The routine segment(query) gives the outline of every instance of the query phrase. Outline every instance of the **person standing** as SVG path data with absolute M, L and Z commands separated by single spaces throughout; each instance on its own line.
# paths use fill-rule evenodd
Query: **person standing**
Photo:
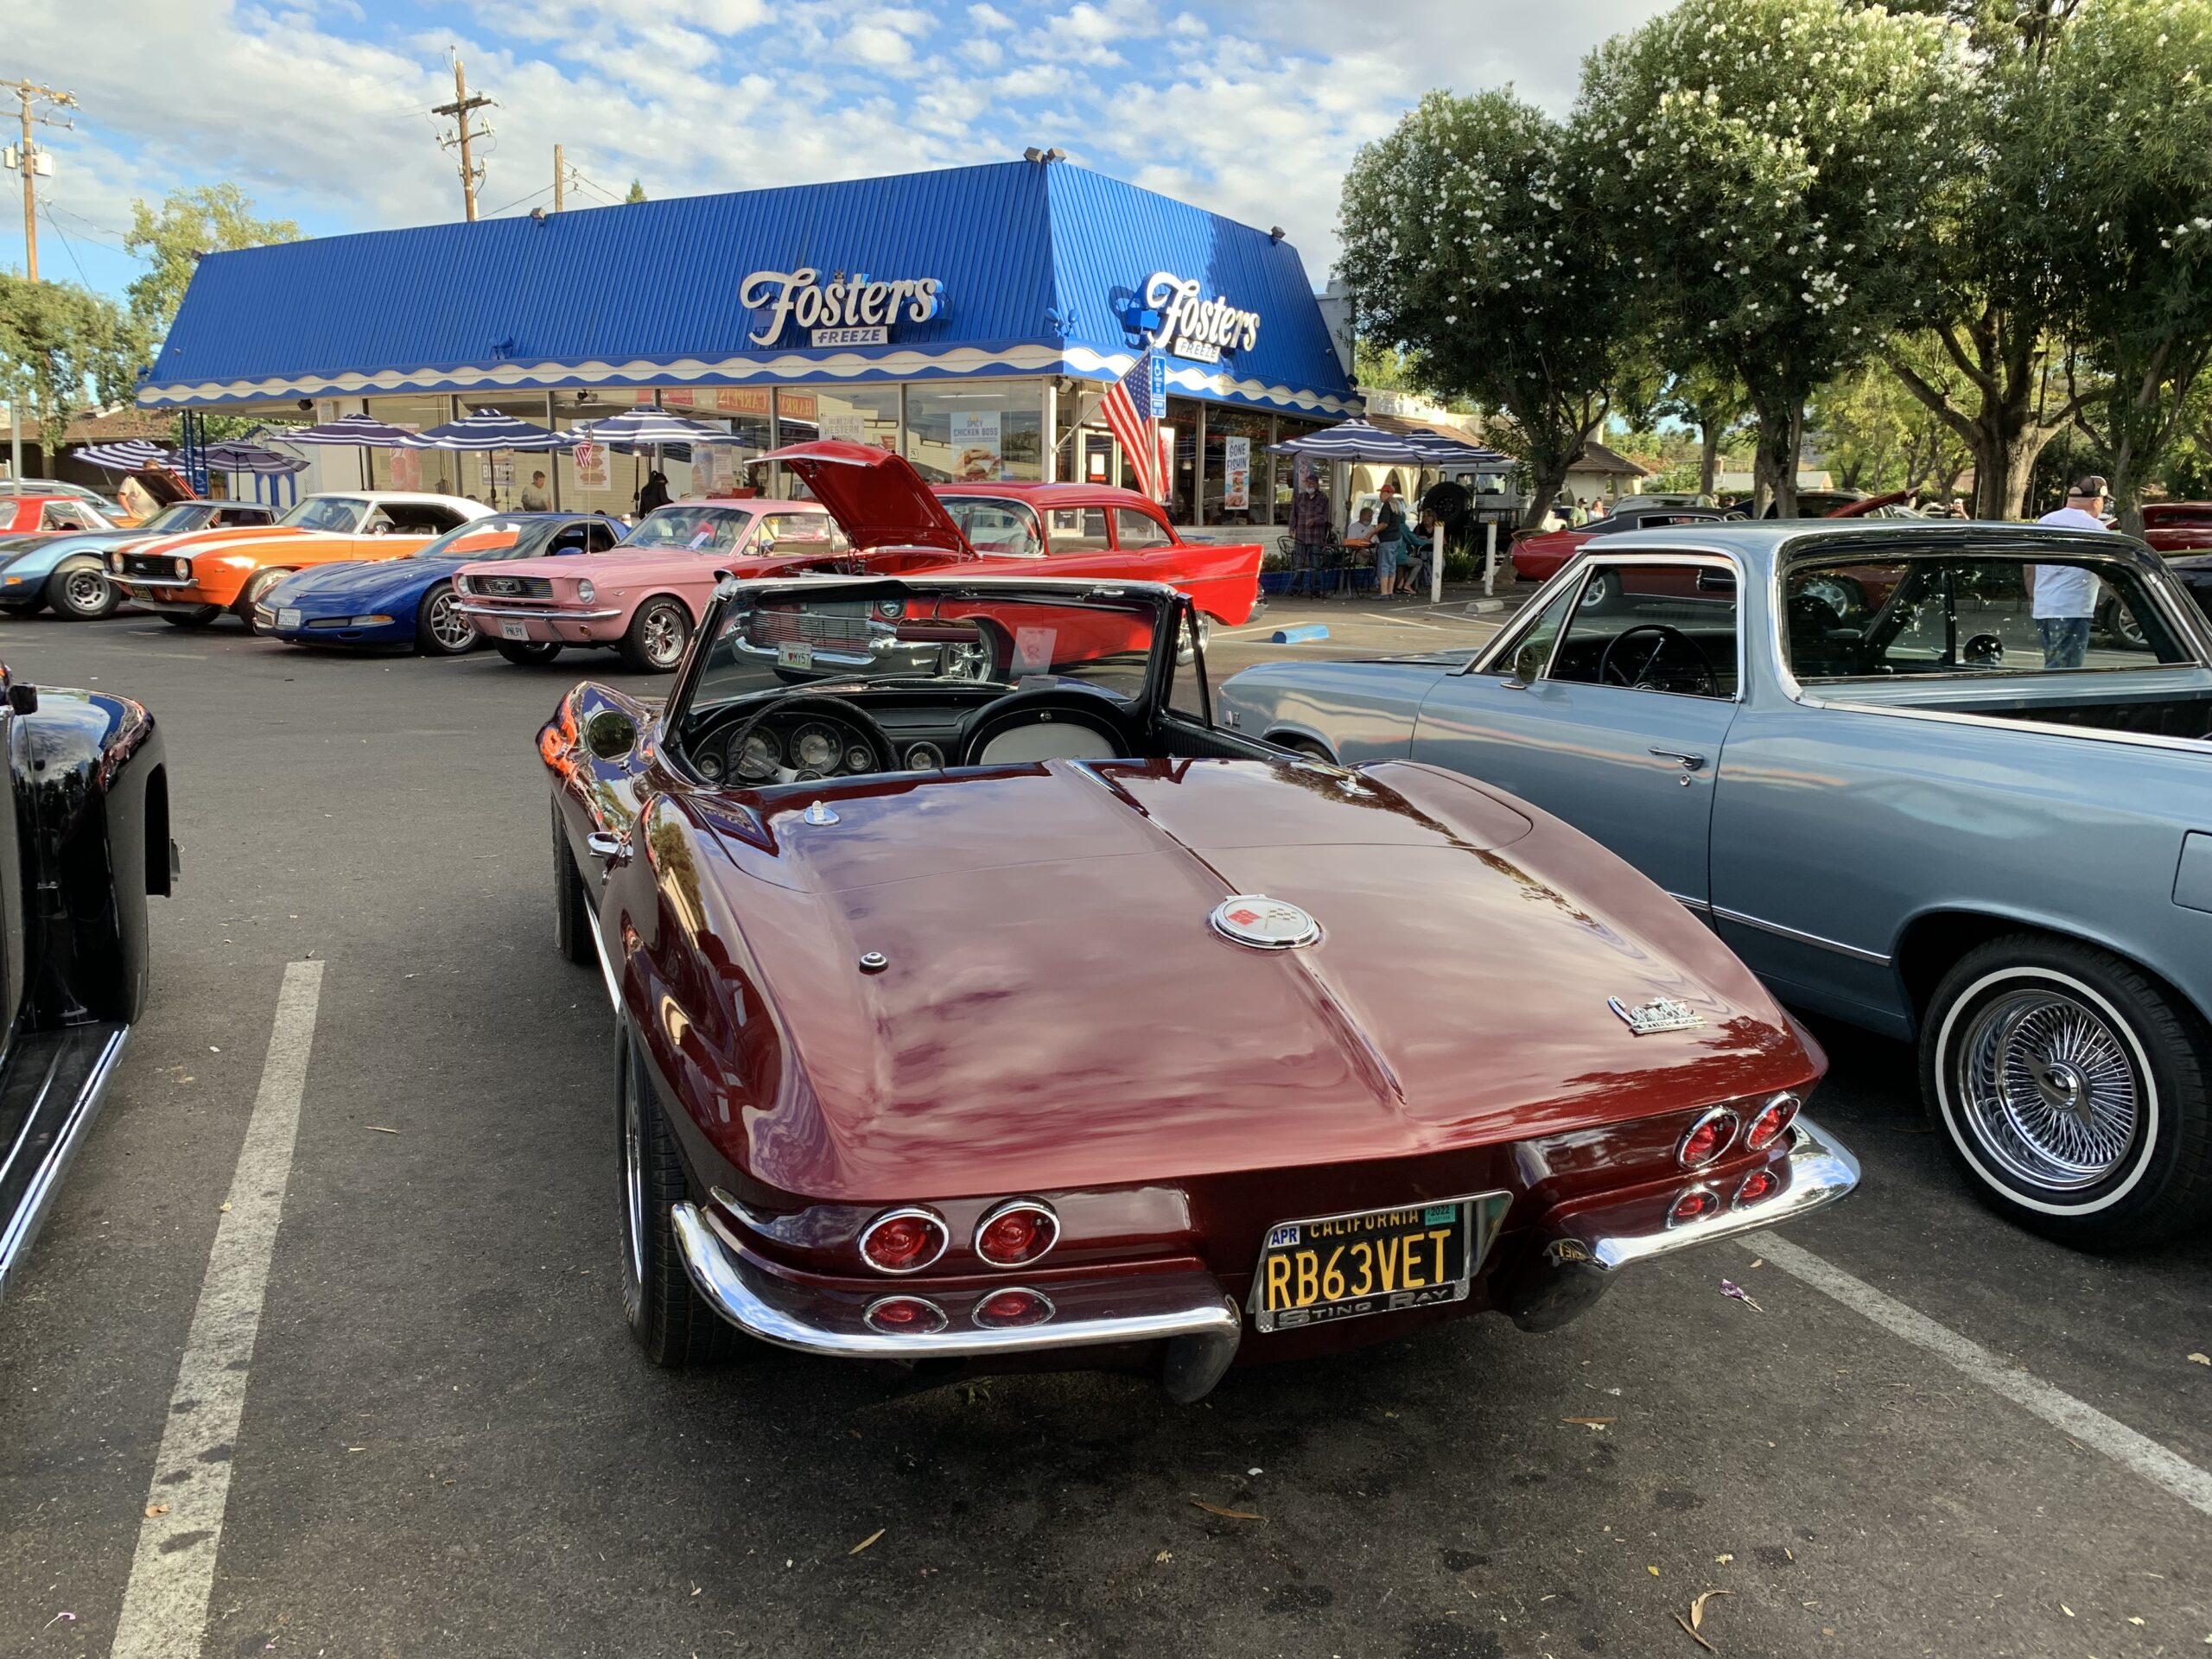
M 2044 666 L 2048 669 L 2071 669 L 2082 667 L 2102 584 L 2094 571 L 2086 566 L 2050 564 L 2031 566 L 2031 611 L 2042 644 Z M 2038 524 L 2101 533 L 2107 528 L 2102 518 L 2108 486 L 2104 477 L 2092 474 L 2080 479 L 2069 490 L 2065 506 L 2041 517 Z
M 532 472 L 530 482 L 521 490 L 519 500 L 521 511 L 539 512 L 550 511 L 550 500 L 546 488 L 546 474 L 543 470 Z
M 1403 551 L 1405 521 L 1395 492 L 1386 484 L 1380 496 L 1380 506 L 1376 523 L 1375 543 L 1377 597 L 1390 597 L 1395 593 Z
M 672 499 L 667 478 L 664 471 L 656 467 L 652 472 L 636 497 L 637 510 L 641 517 L 669 504 Z
M 1301 456 L 1297 464 L 1297 480 L 1289 520 L 1293 566 L 1292 590 L 1313 593 L 1316 587 L 1318 573 L 1325 558 L 1330 527 L 1330 509 L 1327 497 L 1320 490 L 1313 461 Z

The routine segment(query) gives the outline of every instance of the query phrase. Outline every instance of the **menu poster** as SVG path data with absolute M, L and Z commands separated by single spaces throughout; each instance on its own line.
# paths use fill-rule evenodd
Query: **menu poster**
M 959 410 L 950 416 L 950 448 L 953 458 L 951 471 L 955 479 L 963 480 L 995 480 L 1002 476 L 1001 414 L 1000 410 Z
M 1224 466 L 1223 505 L 1224 510 L 1249 509 L 1249 485 L 1250 441 L 1248 436 L 1230 435 L 1224 438 Z
M 423 488 L 423 452 L 416 449 L 394 448 L 389 451 L 391 488 L 397 491 L 417 491 Z M 418 425 L 408 424 L 404 429 L 419 430 Z
M 603 490 L 610 486 L 608 451 L 603 444 L 588 439 L 577 442 L 571 453 L 578 486 L 584 490 Z

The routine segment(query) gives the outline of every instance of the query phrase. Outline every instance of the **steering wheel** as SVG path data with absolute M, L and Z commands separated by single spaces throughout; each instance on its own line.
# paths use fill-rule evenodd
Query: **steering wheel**
M 745 741 L 767 715 L 804 709 L 835 716 L 854 728 L 871 748 L 874 771 L 887 772 L 898 770 L 898 754 L 889 736 L 873 715 L 855 702 L 803 688 L 794 688 L 769 697 L 753 709 L 722 741 L 723 753 L 734 758 L 743 755 Z
M 963 724 L 957 747 L 959 765 L 983 764 L 993 741 L 1019 728 L 1055 726 L 1089 732 L 1113 747 L 1113 758 L 1128 759 L 1136 753 L 1127 722 L 1103 695 L 1056 685 L 1013 690 L 976 709 Z
M 1651 623 L 1635 626 L 1615 636 L 1605 647 L 1598 664 L 1598 681 L 1630 688 L 1657 683 L 1649 677 L 1669 647 L 1680 644 L 1694 661 L 1702 689 L 1699 695 L 1719 696 L 1719 682 L 1703 651 L 1691 637 L 1668 625 Z M 1630 640 L 1640 635 L 1657 636 L 1652 647 L 1633 676 L 1624 666 L 1617 673 L 1614 668 L 1615 655 Z

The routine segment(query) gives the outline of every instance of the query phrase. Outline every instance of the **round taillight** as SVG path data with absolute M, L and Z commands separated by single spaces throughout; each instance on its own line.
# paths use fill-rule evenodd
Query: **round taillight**
M 1054 1312 L 1053 1305 L 1042 1293 L 1025 1287 L 1013 1287 L 992 1292 L 976 1305 L 972 1315 L 975 1323 L 984 1329 L 1003 1329 L 1033 1325 L 1051 1319 Z
M 1732 1203 L 1733 1207 L 1739 1208 L 1762 1201 L 1773 1196 L 1783 1185 L 1783 1178 L 1777 1170 L 1770 1167 L 1755 1170 L 1746 1175 L 1736 1189 Z
M 935 1303 L 918 1296 L 897 1295 L 880 1299 L 868 1307 L 863 1319 L 871 1329 L 886 1335 L 929 1334 L 944 1329 L 948 1322 L 946 1314 Z
M 1721 1205 L 1719 1195 L 1708 1188 L 1697 1187 L 1685 1190 L 1675 1199 L 1669 1212 L 1668 1225 L 1673 1226 L 1700 1219 L 1718 1211 Z
M 1763 1151 L 1780 1139 L 1796 1120 L 1801 1107 L 1800 1098 L 1794 1094 L 1785 1092 L 1773 1096 L 1753 1119 L 1745 1137 L 1746 1147 L 1753 1152 Z
M 860 1249 L 866 1262 L 885 1273 L 902 1274 L 918 1271 L 933 1263 L 946 1249 L 950 1236 L 943 1222 L 932 1211 L 918 1208 L 904 1208 L 886 1212 L 871 1222 L 861 1235 Z
M 1058 1224 L 1052 1210 L 1038 1201 L 1014 1200 L 998 1206 L 983 1216 L 976 1231 L 975 1248 L 978 1255 L 993 1267 L 1013 1268 L 1033 1262 L 1046 1254 L 1058 1240 Z
M 1735 1113 L 1726 1108 L 1715 1108 L 1703 1116 L 1683 1137 L 1677 1148 L 1678 1163 L 1686 1169 L 1701 1168 L 1719 1158 L 1733 1141 L 1740 1122 Z

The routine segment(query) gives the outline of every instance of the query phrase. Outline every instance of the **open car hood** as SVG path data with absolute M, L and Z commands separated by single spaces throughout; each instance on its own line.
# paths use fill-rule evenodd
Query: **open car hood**
M 883 547 L 932 548 L 960 559 L 979 557 L 918 473 L 901 457 L 874 446 L 834 441 L 822 441 L 785 447 L 760 458 L 781 462 L 798 474 L 861 552 Z

